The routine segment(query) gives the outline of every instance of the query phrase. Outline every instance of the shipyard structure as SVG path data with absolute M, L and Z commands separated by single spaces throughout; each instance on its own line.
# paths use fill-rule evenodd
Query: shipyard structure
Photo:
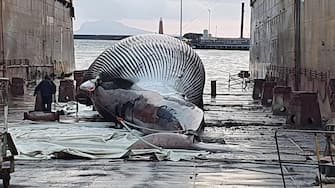
M 335 66 L 334 62 L 335 56 L 335 0 L 324 0 L 320 1 L 310 0 L 251 0 L 251 37 L 250 60 L 250 67 L 251 75 L 255 80 L 259 79 L 263 79 L 268 82 L 273 81 L 278 86 L 288 86 L 294 91 L 314 93 L 320 106 L 315 105 L 309 106 L 309 111 L 320 107 L 321 117 L 327 119 L 331 119 L 335 117 L 335 83 Z M 305 100 L 297 98 L 302 105 Z M 308 119 L 309 123 L 315 120 L 312 118 Z M 304 113 L 301 107 L 299 114 Z
M 75 66 L 74 57 L 73 23 L 74 11 L 72 0 L 24 0 L 20 1 L 6 0 L 1 0 L 0 7 L 1 14 L 0 25 L 0 47 L 1 51 L 0 58 L 0 77 L 6 77 L 10 78 L 17 77 L 27 81 L 40 79 L 47 74 L 65 74 L 73 71 Z

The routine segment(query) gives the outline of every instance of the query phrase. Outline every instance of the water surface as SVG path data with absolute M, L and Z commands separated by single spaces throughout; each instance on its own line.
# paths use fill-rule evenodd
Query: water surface
M 249 51 L 240 51 L 218 50 L 196 50 L 197 54 L 199 55 L 203 62 L 206 72 L 206 80 L 205 93 L 210 93 L 210 80 L 217 80 L 217 87 L 218 93 L 222 92 L 227 91 L 228 87 L 228 82 L 229 74 L 236 74 L 242 70 L 249 70 Z M 75 40 L 75 49 L 76 69 L 78 70 L 87 69 L 91 63 L 95 60 L 96 57 L 106 49 L 113 45 L 118 41 L 96 40 Z

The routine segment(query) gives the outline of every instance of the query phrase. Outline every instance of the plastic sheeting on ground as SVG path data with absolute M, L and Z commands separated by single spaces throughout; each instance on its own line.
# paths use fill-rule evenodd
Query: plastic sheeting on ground
M 86 122 L 74 123 L 38 122 L 24 121 L 16 124 L 11 124 L 9 131 L 14 139 L 19 152 L 18 159 L 41 159 L 62 158 L 66 155 L 75 158 L 85 158 L 92 159 L 107 158 L 114 159 L 132 157 L 147 155 L 152 155 L 159 160 L 171 160 L 175 161 L 182 160 L 190 160 L 197 156 L 202 156 L 208 153 L 203 151 L 181 150 L 159 150 L 155 149 L 139 150 L 128 150 L 127 148 L 132 144 L 137 141 L 136 135 L 141 136 L 141 133 L 137 131 L 130 133 L 123 129 L 115 129 L 110 127 L 114 123 L 106 122 Z

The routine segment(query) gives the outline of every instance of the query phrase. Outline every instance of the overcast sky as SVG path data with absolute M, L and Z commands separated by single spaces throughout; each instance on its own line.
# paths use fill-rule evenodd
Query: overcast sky
M 180 5 L 180 0 L 99 0 L 95 1 L 91 0 L 75 0 L 76 20 L 75 18 L 74 27 L 75 31 L 78 30 L 83 23 L 93 21 L 101 21 L 106 20 L 119 22 L 128 26 L 137 28 L 153 32 L 158 32 L 158 23 L 161 16 L 164 22 L 164 33 L 175 35 L 179 35 Z M 245 36 L 249 36 L 249 25 L 250 15 L 249 0 L 183 0 L 183 33 L 194 32 L 200 33 L 209 26 L 209 11 L 210 13 L 210 31 L 213 36 L 238 37 L 240 30 L 241 5 L 242 1 L 246 3 L 245 10 L 245 28 L 244 30 Z

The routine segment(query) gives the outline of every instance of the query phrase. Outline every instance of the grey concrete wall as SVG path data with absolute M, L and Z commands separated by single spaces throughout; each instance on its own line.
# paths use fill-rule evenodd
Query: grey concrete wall
M 4 50 L 3 43 L 4 45 L 3 38 L 3 19 L 0 19 L 0 77 L 5 77 L 4 72 L 5 67 L 4 54 Z M 3 8 L 3 4 L 1 2 L 0 4 L 0 10 L 4 9 Z M 0 18 L 2 18 L 2 16 L 0 13 Z
M 301 77 L 301 90 L 314 91 L 318 93 L 319 101 L 322 107 L 321 110 L 323 116 L 328 117 L 335 117 L 334 111 L 331 110 L 330 105 L 332 98 L 329 91 L 329 80 L 335 78 L 335 63 L 333 62 L 335 59 L 335 0 L 324 0 L 320 1 L 310 0 L 305 0 L 302 4 L 302 24 L 301 28 L 302 32 L 302 45 L 301 52 L 302 56 L 301 65 L 302 70 Z
M 294 68 L 294 48 L 295 44 L 294 35 L 295 26 L 294 21 L 294 5 L 292 0 L 257 0 L 252 4 L 251 21 L 251 34 L 250 67 L 253 78 L 265 78 L 267 74 L 284 82 L 289 82 L 293 79 L 290 79 L 290 74 L 285 75 L 280 71 L 273 71 L 277 69 L 282 69 L 283 66 L 291 69 Z
M 292 86 L 295 90 L 308 91 L 314 91 L 318 93 L 322 116 L 326 118 L 335 117 L 330 107 L 331 99 L 329 88 L 329 83 L 330 79 L 334 79 L 335 63 L 333 63 L 335 56 L 335 0 L 324 0 L 320 1 L 316 0 L 252 0 L 251 35 L 251 47 L 250 68 L 253 78 L 265 78 L 266 76 L 277 81 L 282 85 Z M 300 18 L 300 32 L 297 32 L 296 25 L 299 25 L 296 18 Z M 300 49 L 296 42 L 300 34 Z M 300 11 L 299 17 L 295 17 L 295 13 Z M 297 54 L 300 54 L 300 59 L 298 58 Z M 297 9 L 298 5 L 301 8 Z
M 74 70 L 74 54 L 72 18 L 70 14 L 71 9 L 70 5 L 57 0 L 1 0 L 2 7 L 1 12 L 2 23 L 1 32 L 3 39 L 2 46 L 3 44 L 4 60 L 6 65 L 6 69 L 2 76 L 11 77 L 15 76 L 24 78 L 28 80 L 40 79 L 43 75 L 53 73 L 57 74 L 70 72 Z M 62 1 L 69 3 L 71 1 Z

